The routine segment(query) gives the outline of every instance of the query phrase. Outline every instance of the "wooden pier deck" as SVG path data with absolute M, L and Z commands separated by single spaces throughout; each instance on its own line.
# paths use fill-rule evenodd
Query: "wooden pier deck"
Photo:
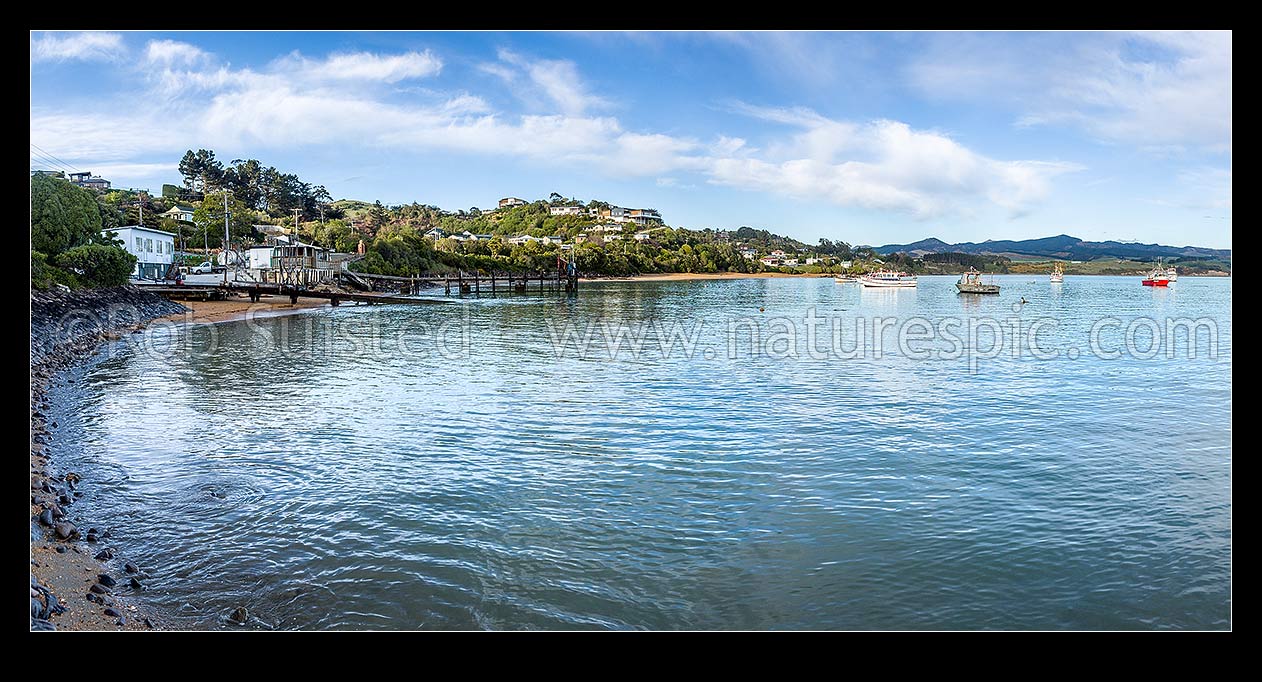
M 293 302 L 299 297 L 327 299 L 334 307 L 343 302 L 351 302 L 377 305 L 392 304 L 441 304 L 447 301 L 428 299 L 420 299 L 399 295 L 383 293 L 337 292 L 269 283 L 239 283 L 211 285 L 144 286 L 144 290 L 175 300 L 222 300 L 233 294 L 242 293 L 257 301 L 262 295 L 279 296 L 289 296 Z
M 337 291 L 287 283 L 238 281 L 210 284 L 165 284 L 145 285 L 144 289 L 172 299 L 183 300 L 221 300 L 233 294 L 244 293 L 256 302 L 262 295 L 287 296 L 295 303 L 299 297 L 327 299 L 334 307 L 344 302 L 379 305 L 384 304 L 430 304 L 448 302 L 440 299 L 425 299 L 412 297 L 427 289 L 441 289 L 446 296 L 517 294 L 576 294 L 578 285 L 578 272 L 571 267 L 568 272 L 507 273 L 494 271 L 468 273 L 461 271 L 440 275 L 422 275 L 407 277 L 346 272 L 339 273 L 338 279 L 342 284 L 362 289 L 356 292 L 340 286 Z

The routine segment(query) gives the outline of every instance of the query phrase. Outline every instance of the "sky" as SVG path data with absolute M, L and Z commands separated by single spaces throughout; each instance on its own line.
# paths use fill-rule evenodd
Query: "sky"
M 327 188 L 334 198 L 437 205 L 447 210 L 494 207 L 499 197 L 545 198 L 550 194 L 660 210 L 668 224 L 696 229 L 753 226 L 814 243 L 821 238 L 875 246 L 935 236 L 949 242 L 1034 238 L 1053 235 L 1231 248 L 1231 32 L 958 33 L 954 32 L 440 32 L 35 32 L 31 33 L 31 169 L 63 167 L 100 174 L 118 187 L 151 189 L 181 182 L 176 167 L 186 149 L 211 148 L 222 161 L 249 157 Z

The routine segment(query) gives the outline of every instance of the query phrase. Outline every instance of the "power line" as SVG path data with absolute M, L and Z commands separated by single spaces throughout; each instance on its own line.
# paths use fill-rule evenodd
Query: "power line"
M 31 155 L 32 159 L 41 163 L 41 165 L 47 165 L 61 171 L 72 172 L 67 166 L 42 155 L 38 152 L 31 151 Z
M 33 142 L 29 144 L 44 155 L 68 167 L 73 168 L 78 172 L 78 169 L 48 152 L 34 143 Z
M 74 168 L 74 167 L 67 163 L 59 159 L 53 155 L 32 142 L 30 145 L 47 156 L 60 162 L 68 167 Z M 76 168 L 75 167 L 76 172 L 83 172 Z
M 67 171 L 68 167 L 41 155 L 37 152 L 31 151 L 31 157 L 34 162 L 38 162 L 42 166 L 50 166 L 61 171 Z

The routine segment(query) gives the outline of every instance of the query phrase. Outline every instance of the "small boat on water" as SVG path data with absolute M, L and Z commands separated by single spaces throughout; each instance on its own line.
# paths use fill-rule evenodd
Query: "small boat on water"
M 855 277 L 847 275 L 839 275 L 833 278 L 836 283 L 854 283 L 859 280 Z
M 863 287 L 886 288 L 904 288 L 917 287 L 917 276 L 900 271 L 884 270 L 879 270 L 874 272 L 866 273 L 858 277 L 858 281 Z
M 970 269 L 970 271 L 962 274 L 956 285 L 958 293 L 979 294 L 998 294 L 1000 290 L 999 285 L 991 283 L 989 284 L 981 282 L 981 274 L 974 269 Z
M 1161 287 L 1167 287 L 1170 281 L 1166 273 L 1165 269 L 1158 267 L 1149 273 L 1142 281 L 1142 286 Z
M 1054 264 L 1050 277 L 1050 283 L 1063 283 L 1064 277 L 1063 269 L 1060 263 L 1058 262 Z
M 1169 283 L 1177 282 L 1178 276 L 1177 269 L 1175 266 L 1171 266 L 1165 270 L 1165 273 Z

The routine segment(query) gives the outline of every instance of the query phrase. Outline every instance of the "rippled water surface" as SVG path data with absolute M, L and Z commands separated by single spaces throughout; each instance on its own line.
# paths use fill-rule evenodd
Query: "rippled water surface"
M 325 308 L 295 316 L 145 334 L 115 345 L 58 399 L 62 461 L 90 482 L 76 513 L 113 529 L 118 550 L 153 575 L 144 596 L 188 628 L 218 627 L 233 606 L 247 605 L 258 628 L 509 629 L 655 628 L 660 629 L 1223 628 L 1230 624 L 1231 508 L 1231 282 L 1186 278 L 1167 291 L 1142 288 L 1137 278 L 1071 277 L 1057 288 L 1041 277 L 1007 276 L 1000 297 L 957 297 L 951 277 L 923 278 L 917 291 L 874 291 L 817 279 L 588 284 L 572 301 L 554 295 L 471 299 L 441 305 Z M 822 320 L 816 345 L 826 350 L 836 321 L 846 350 L 854 347 L 855 320 L 962 319 L 1008 319 L 1056 321 L 1038 335 L 1044 347 L 1081 348 L 1078 359 L 1001 355 L 983 359 L 915 359 L 897 347 L 895 326 L 880 357 L 810 352 L 801 322 L 810 309 Z M 1089 352 L 1090 328 L 1107 315 L 1119 321 L 1099 336 L 1111 351 L 1133 319 L 1208 318 L 1216 325 L 1215 358 L 1202 331 L 1196 359 L 1185 358 L 1186 339 L 1170 359 L 1160 338 L 1156 356 L 1104 359 Z M 694 349 L 663 353 L 651 333 L 641 353 L 554 343 L 600 322 L 634 331 L 700 328 Z M 764 347 L 727 330 L 731 322 L 758 328 Z M 791 339 L 776 320 L 799 320 Z

